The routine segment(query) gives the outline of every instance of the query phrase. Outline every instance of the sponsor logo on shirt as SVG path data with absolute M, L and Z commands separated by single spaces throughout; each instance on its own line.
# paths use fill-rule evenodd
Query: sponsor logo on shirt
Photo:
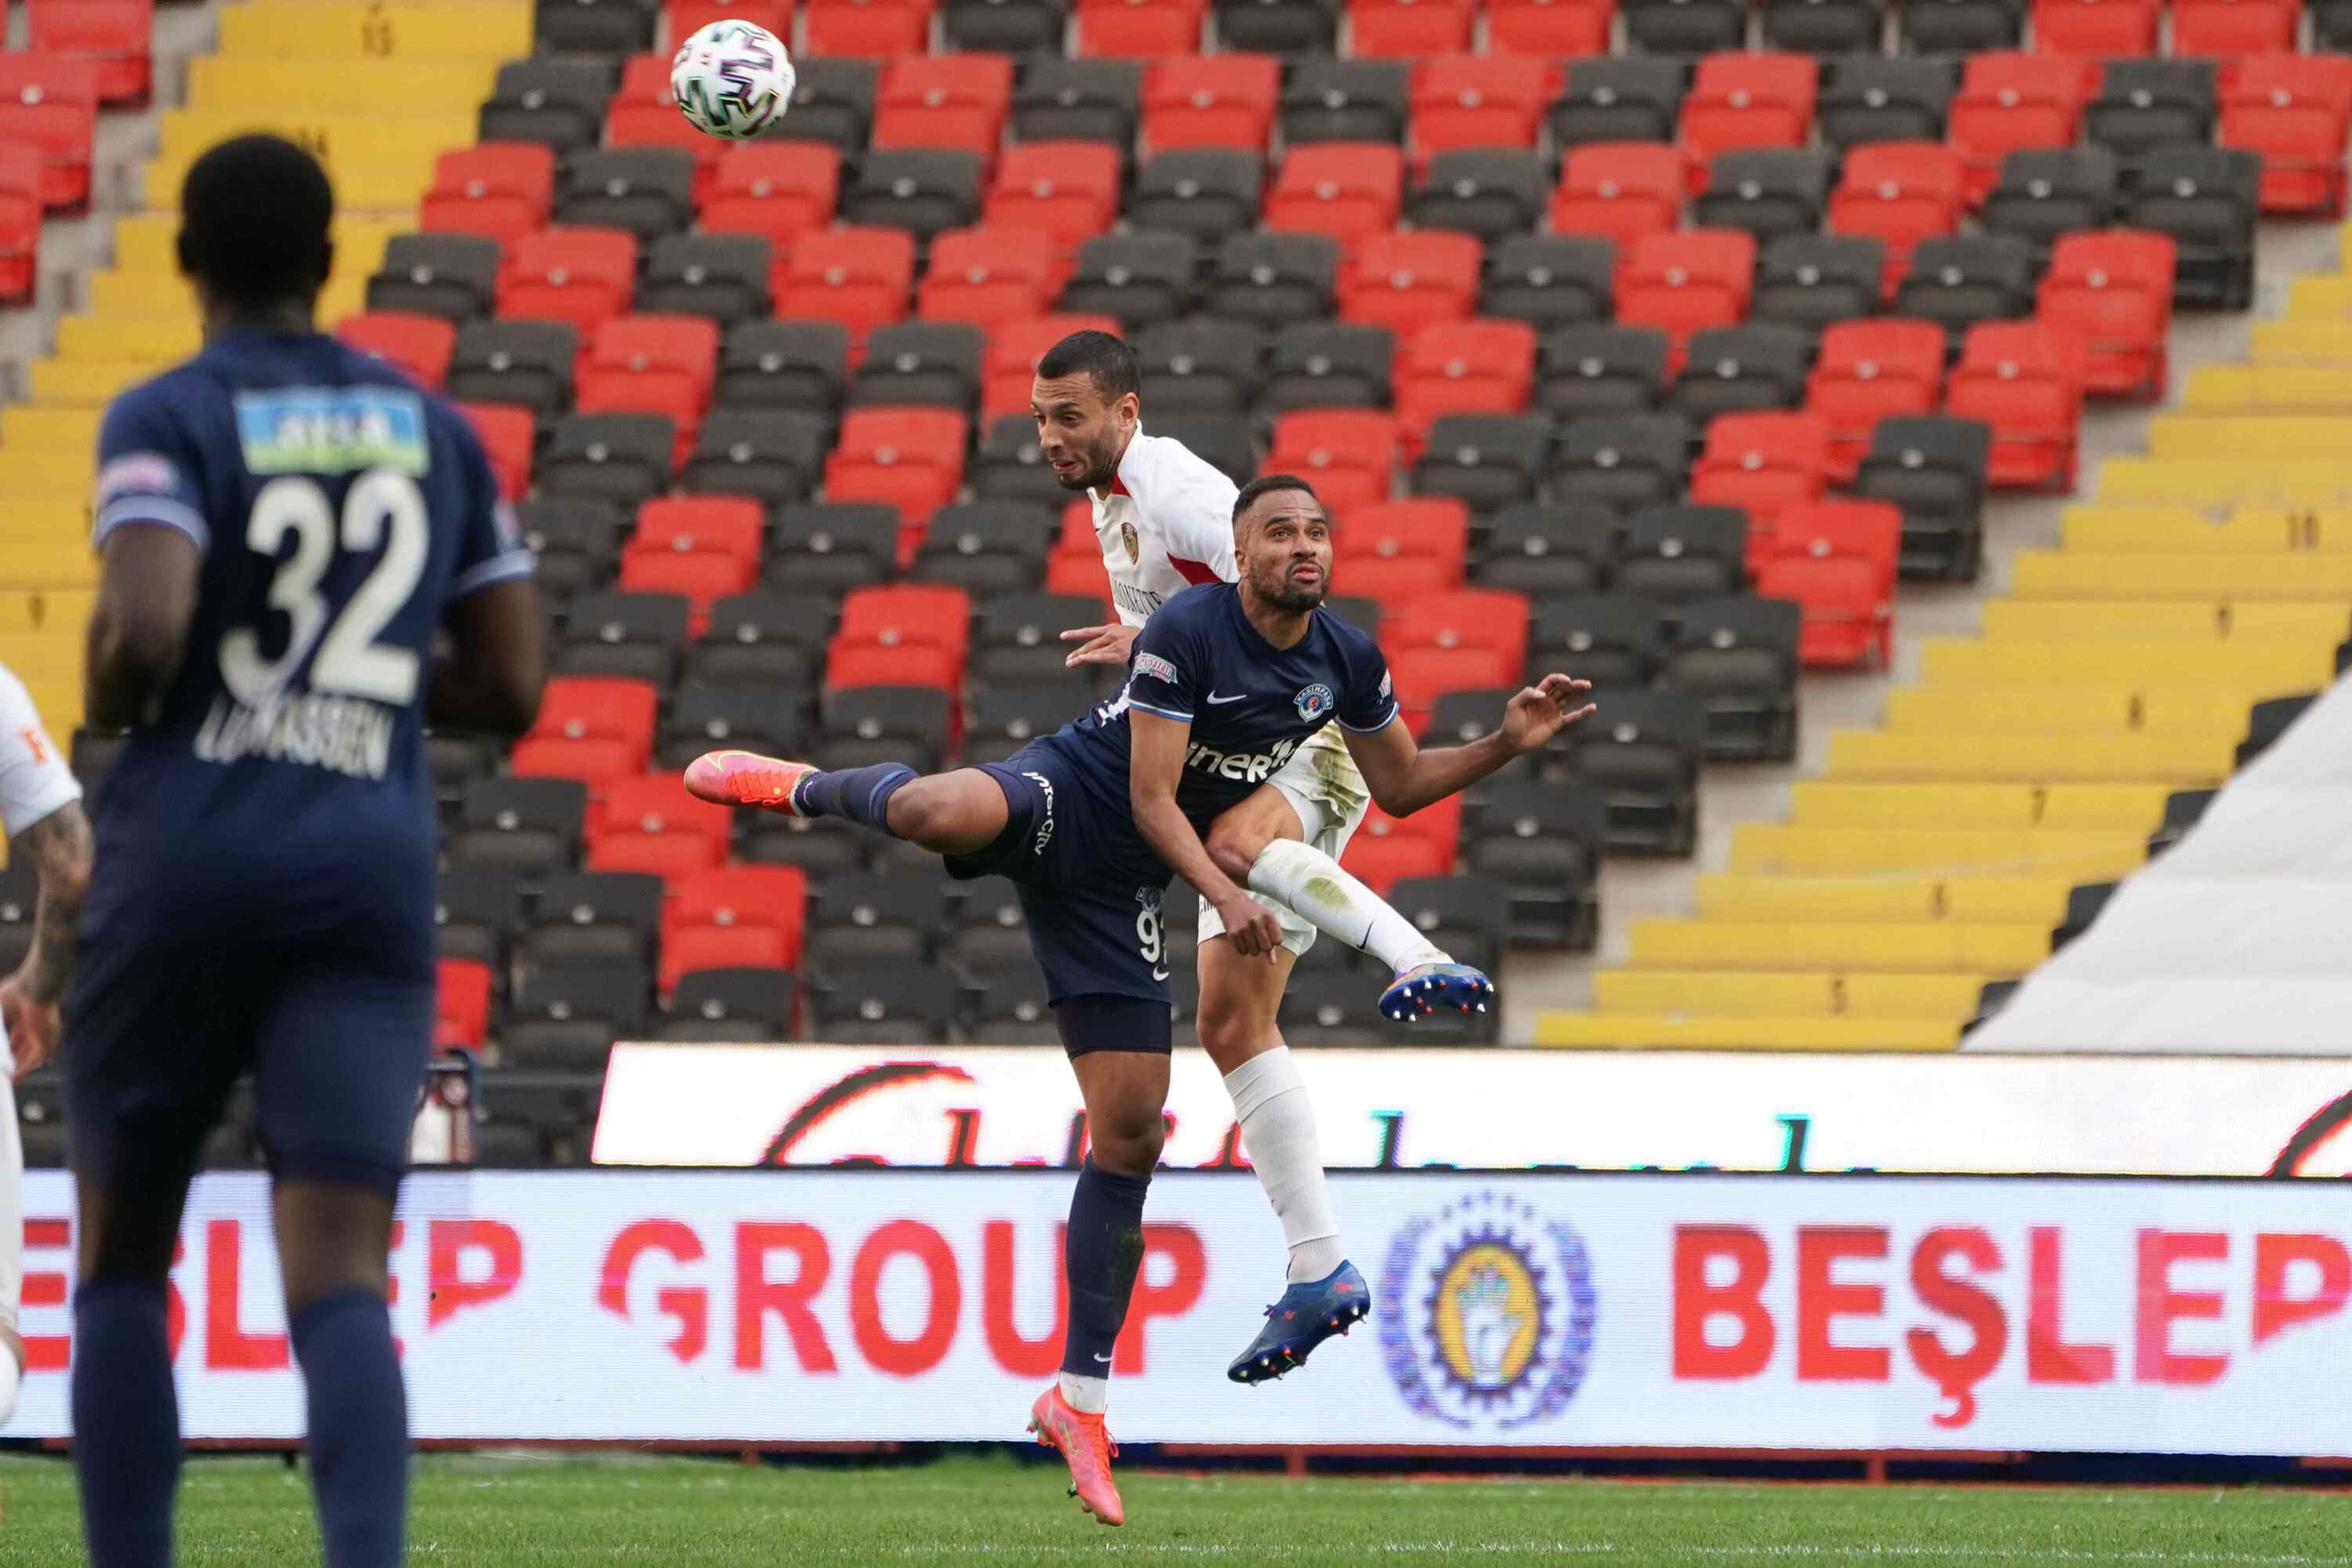
M 1271 774 L 1282 768 L 1297 750 L 1300 742 L 1293 737 L 1277 741 L 1268 752 L 1225 752 L 1196 742 L 1188 748 L 1187 766 L 1229 781 L 1255 784 L 1265 782 Z
M 1160 656 L 1145 652 L 1138 652 L 1132 657 L 1135 673 L 1152 677 L 1167 684 L 1175 685 L 1181 683 L 1181 679 L 1175 667 L 1167 659 Z
M 1038 826 L 1033 842 L 1033 857 L 1042 857 L 1055 834 L 1055 791 L 1051 780 L 1041 773 L 1029 771 L 1024 773 L 1024 776 L 1035 782 L 1043 794 L 1044 801 L 1043 819 Z
M 254 474 L 282 473 L 337 474 L 385 468 L 414 476 L 423 476 L 429 464 L 423 403 L 415 393 L 391 387 L 351 386 L 335 388 L 296 387 L 242 393 L 235 398 L 236 416 L 246 468 Z

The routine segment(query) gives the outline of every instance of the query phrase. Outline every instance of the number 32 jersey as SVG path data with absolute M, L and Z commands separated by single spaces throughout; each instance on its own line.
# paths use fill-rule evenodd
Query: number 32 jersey
M 121 395 L 101 424 L 93 510 L 96 545 L 127 527 L 163 527 L 186 536 L 202 557 L 196 604 L 179 674 L 152 721 L 133 731 L 97 799 L 98 869 L 88 909 L 93 931 L 112 921 L 268 918 L 281 925 L 332 924 L 353 900 L 400 913 L 401 933 L 429 942 L 435 835 L 421 736 L 433 634 L 453 599 L 532 570 L 476 435 L 461 416 L 388 366 L 320 334 L 230 333 L 213 341 L 194 359 Z

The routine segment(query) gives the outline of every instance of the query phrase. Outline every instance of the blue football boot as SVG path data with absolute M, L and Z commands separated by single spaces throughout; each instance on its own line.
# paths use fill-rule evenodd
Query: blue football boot
M 1265 1310 L 1266 1322 L 1250 1346 L 1228 1366 L 1228 1379 L 1243 1384 L 1277 1379 L 1304 1363 L 1312 1350 L 1335 1334 L 1342 1335 L 1370 1312 L 1370 1294 L 1365 1281 L 1353 1264 L 1343 1260 L 1331 1274 L 1320 1280 L 1288 1285 L 1278 1301 Z
M 1381 995 L 1379 1005 L 1383 1016 L 1397 1021 L 1416 1021 L 1448 1008 L 1465 1013 L 1486 1012 L 1496 993 L 1492 981 L 1480 971 L 1466 965 L 1449 962 L 1423 964 L 1400 973 Z

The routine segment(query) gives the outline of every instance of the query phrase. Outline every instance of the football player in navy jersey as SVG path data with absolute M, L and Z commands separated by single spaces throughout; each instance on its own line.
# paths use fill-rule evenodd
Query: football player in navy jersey
M 1204 846 L 1210 823 L 1255 791 L 1326 723 L 1338 722 L 1377 803 L 1402 816 L 1469 786 L 1591 712 L 1585 682 L 1550 674 L 1511 698 L 1497 731 L 1464 746 L 1422 751 L 1399 719 L 1387 666 L 1373 640 L 1320 606 L 1331 585 L 1331 525 L 1307 483 L 1288 476 L 1265 476 L 1241 489 L 1233 509 L 1239 582 L 1187 588 L 1153 615 L 1136 638 L 1129 681 L 1118 700 L 1000 763 L 924 777 L 898 763 L 833 772 L 742 752 L 710 752 L 689 766 L 685 782 L 701 798 L 802 816 L 838 816 L 941 854 L 959 879 L 1002 873 L 1014 881 L 1086 1107 L 1091 1146 L 1074 1194 L 1064 1259 L 1069 1304 L 1061 1376 L 1034 1405 L 1033 1429 L 1065 1456 L 1081 1504 L 1108 1524 L 1122 1521 L 1104 1419 L 1108 1371 L 1143 1250 L 1140 1226 L 1145 1193 L 1161 1149 L 1172 1026 L 1160 903 L 1171 873 L 1183 877 L 1220 912 L 1240 953 L 1269 960 L 1283 938 L 1275 912 L 1247 895 L 1244 886 L 1302 911 L 1314 908 L 1333 862 L 1304 843 L 1276 839 L 1249 859 Z
M 205 346 L 194 359 L 122 394 L 102 421 L 94 507 L 102 578 L 89 636 L 88 710 L 91 724 L 130 731 L 92 812 L 98 847 L 64 1012 L 61 1055 L 79 1223 L 70 1398 L 85 1531 L 95 1568 L 164 1568 L 182 1445 L 167 1337 L 167 1282 L 186 1194 L 204 1143 L 239 1076 L 253 1075 L 291 1345 L 307 1393 L 309 1455 L 329 1568 L 388 1568 L 401 1561 L 408 1446 L 404 1391 L 387 1309 L 387 1250 L 434 1021 L 435 812 L 421 753 L 423 722 L 513 735 L 534 721 L 543 672 L 531 569 L 478 438 L 460 415 L 394 370 L 315 331 L 313 304 L 331 268 L 332 190 L 316 159 L 277 137 L 247 136 L 211 148 L 186 174 L 177 256 L 204 316 Z

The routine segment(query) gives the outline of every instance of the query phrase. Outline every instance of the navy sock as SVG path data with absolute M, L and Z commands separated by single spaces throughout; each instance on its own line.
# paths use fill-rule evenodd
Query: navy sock
M 385 1300 L 369 1290 L 354 1290 L 315 1300 L 292 1315 L 289 1326 L 292 1346 L 305 1383 L 308 1399 L 308 1448 L 328 1568 L 395 1568 L 401 1560 L 409 1452 L 405 1395 Z
M 1089 1157 L 1079 1173 L 1070 1209 L 1065 1260 L 1068 1311 L 1062 1371 L 1097 1378 L 1109 1375 L 1112 1351 L 1125 1319 L 1144 1250 L 1141 1219 L 1150 1175 L 1127 1175 L 1102 1170 Z
M 797 785 L 793 804 L 803 815 L 843 817 L 880 833 L 891 834 L 886 816 L 888 801 L 898 789 L 919 777 L 914 770 L 901 763 L 881 763 L 860 768 L 812 773 Z
M 166 1292 L 163 1281 L 101 1279 L 82 1283 L 75 1294 L 70 1403 L 85 1538 L 93 1568 L 167 1568 L 171 1559 L 172 1512 L 182 1455 L 182 1437 L 167 1335 Z

